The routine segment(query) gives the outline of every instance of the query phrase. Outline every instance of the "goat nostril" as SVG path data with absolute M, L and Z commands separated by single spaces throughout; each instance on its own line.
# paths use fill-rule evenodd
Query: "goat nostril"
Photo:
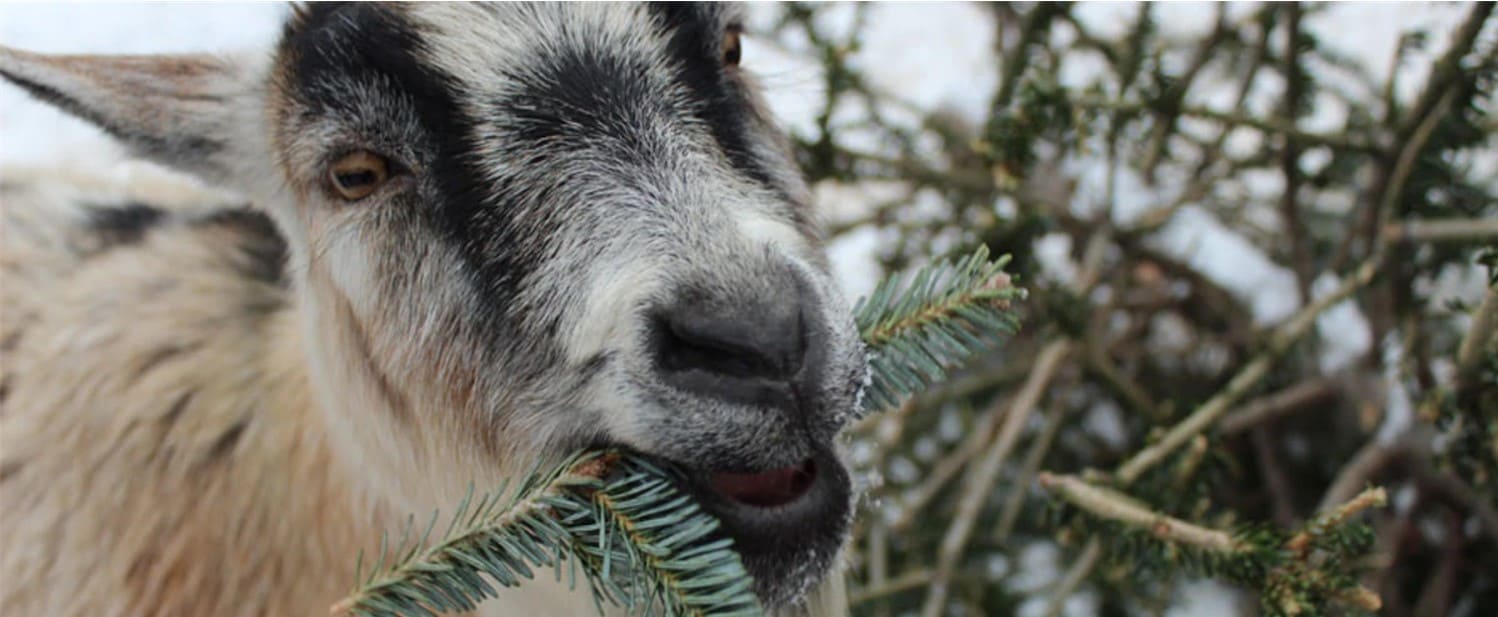
M 667 372 L 698 370 L 724 377 L 788 382 L 800 369 L 805 348 L 799 307 L 760 307 L 726 311 L 679 310 L 657 317 L 656 351 L 661 369 Z

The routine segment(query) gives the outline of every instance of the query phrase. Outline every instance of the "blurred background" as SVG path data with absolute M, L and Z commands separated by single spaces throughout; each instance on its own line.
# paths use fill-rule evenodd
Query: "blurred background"
M 1498 302 L 1498 19 L 1489 3 L 753 4 L 742 65 L 760 79 L 820 200 L 836 272 L 852 298 L 867 292 L 880 277 L 983 245 L 1014 258 L 1010 269 L 1031 295 L 1016 306 L 1024 327 L 1005 346 L 940 388 L 854 427 L 848 448 L 866 492 L 848 569 L 856 615 L 1300 615 L 1372 612 L 1398 616 L 1498 615 Z M 0 44 L 47 52 L 132 53 L 265 49 L 274 42 L 285 7 L 274 4 L 6 4 L 0 4 Z M 144 173 L 97 131 L 0 86 L 0 174 L 19 165 L 88 165 L 110 174 Z M 1387 489 L 1387 505 L 1328 515 L 1373 484 Z

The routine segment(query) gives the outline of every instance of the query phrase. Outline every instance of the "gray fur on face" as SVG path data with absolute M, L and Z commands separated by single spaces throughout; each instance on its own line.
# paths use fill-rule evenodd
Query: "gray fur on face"
M 621 444 L 699 472 L 769 470 L 817 460 L 827 502 L 786 525 L 812 531 L 778 533 L 773 513 L 735 526 L 733 508 L 718 511 L 739 538 L 762 598 L 772 605 L 792 603 L 829 568 L 846 535 L 849 509 L 846 471 L 833 453 L 832 440 L 853 412 L 865 367 L 856 331 L 827 271 L 801 180 L 748 77 L 721 63 L 721 40 L 741 20 L 736 6 L 422 4 L 410 6 L 307 7 L 294 21 L 280 47 L 273 104 L 277 147 L 291 185 L 311 197 L 286 219 L 306 221 L 307 263 L 326 274 L 364 326 L 372 359 L 406 399 L 462 403 L 444 406 L 490 450 L 507 457 L 534 456 L 589 444 Z M 681 306 L 724 313 L 766 311 L 792 297 L 807 351 L 793 391 L 782 404 L 725 400 L 678 387 L 663 377 L 659 359 L 660 314 Z M 375 196 L 353 204 L 332 203 L 319 188 L 327 160 L 360 148 L 386 156 L 401 173 Z

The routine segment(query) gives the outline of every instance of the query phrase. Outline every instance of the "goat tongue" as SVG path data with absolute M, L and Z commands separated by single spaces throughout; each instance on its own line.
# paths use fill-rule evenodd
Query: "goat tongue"
M 719 472 L 711 474 L 710 483 L 715 491 L 736 502 L 758 507 L 774 507 L 788 504 L 805 494 L 812 484 L 816 472 L 810 460 L 800 465 L 753 473 L 733 473 Z

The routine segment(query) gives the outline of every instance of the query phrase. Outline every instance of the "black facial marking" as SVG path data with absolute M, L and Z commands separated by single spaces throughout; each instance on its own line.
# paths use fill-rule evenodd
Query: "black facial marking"
M 713 6 L 662 5 L 651 8 L 658 27 L 666 32 L 675 85 L 686 90 L 685 101 L 667 101 L 650 81 L 648 58 L 635 58 L 603 45 L 581 45 L 563 40 L 542 56 L 526 58 L 525 70 L 492 66 L 519 90 L 492 103 L 492 115 L 468 116 L 456 103 L 463 85 L 421 61 L 424 36 L 399 13 L 381 5 L 316 5 L 303 9 L 289 27 L 282 42 L 291 92 L 313 113 L 347 120 L 356 113 L 348 96 L 351 83 L 374 89 L 410 113 L 420 125 L 423 178 L 417 198 L 406 200 L 459 250 L 478 296 L 495 299 L 487 329 L 498 337 L 524 341 L 503 331 L 539 313 L 517 300 L 529 279 L 552 254 L 547 231 L 564 224 L 567 212 L 532 205 L 557 203 L 556 193 L 575 179 L 534 174 L 486 179 L 475 158 L 477 149 L 508 149 L 512 163 L 543 169 L 573 148 L 606 152 L 623 162 L 653 160 L 652 137 L 638 122 L 641 109 L 690 117 L 709 131 L 731 166 L 750 180 L 786 197 L 767 165 L 754 154 L 752 133 L 763 129 L 741 83 L 723 68 L 723 38 L 727 27 Z M 512 123 L 496 127 L 514 136 L 501 144 L 476 142 L 477 128 L 496 121 Z
M 282 287 L 287 284 L 285 274 L 288 252 L 287 242 L 266 214 L 246 207 L 218 210 L 188 222 L 195 227 L 218 227 L 230 230 L 235 234 L 240 258 L 236 263 L 245 277 Z
M 693 102 L 692 114 L 706 125 L 734 168 L 756 182 L 780 192 L 771 174 L 752 149 L 750 136 L 756 129 L 753 109 L 748 103 L 742 84 L 723 68 L 723 40 L 727 28 L 737 25 L 724 23 L 713 14 L 718 8 L 704 3 L 650 3 L 650 8 L 670 34 L 669 53 L 675 61 L 678 82 L 687 88 Z
M 542 65 L 515 76 L 524 84 L 518 93 L 494 102 L 497 111 L 518 119 L 516 150 L 532 149 L 536 143 L 549 140 L 552 145 L 562 148 L 596 147 L 601 144 L 622 146 L 624 151 L 642 155 L 650 146 L 640 143 L 641 131 L 636 113 L 656 103 L 648 81 L 648 66 L 643 59 L 627 57 L 595 48 L 564 46 L 553 55 L 536 59 Z
M 360 83 L 379 90 L 406 109 L 420 126 L 424 176 L 414 199 L 402 200 L 458 250 L 477 295 L 495 300 L 479 306 L 486 312 L 474 316 L 497 341 L 522 340 L 511 331 L 525 307 L 513 302 L 524 280 L 534 272 L 545 255 L 545 248 L 534 230 L 546 224 L 545 220 L 518 221 L 505 197 L 523 187 L 479 184 L 484 174 L 475 166 L 470 141 L 475 121 L 461 112 L 456 101 L 457 83 L 418 60 L 422 42 L 412 27 L 385 7 L 366 4 L 325 6 L 320 4 L 300 15 L 285 34 L 281 53 L 288 55 L 291 90 L 313 114 L 348 115 L 348 83 Z
M 83 206 L 87 217 L 87 227 L 98 235 L 102 243 L 101 249 L 138 243 L 151 229 L 159 226 L 167 218 L 165 213 L 157 207 L 136 202 L 117 205 L 92 204 Z

